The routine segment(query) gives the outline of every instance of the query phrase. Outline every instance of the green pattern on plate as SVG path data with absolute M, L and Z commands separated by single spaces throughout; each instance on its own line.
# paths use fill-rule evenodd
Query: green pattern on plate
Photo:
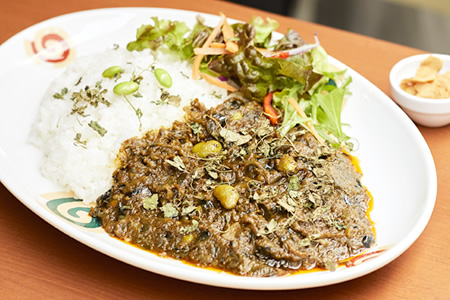
M 87 228 L 96 228 L 102 226 L 97 218 L 88 217 L 90 222 L 81 222 L 80 220 L 81 218 L 78 213 L 81 212 L 89 213 L 90 208 L 83 204 L 82 200 L 71 198 L 61 198 L 57 199 L 51 200 L 47 202 L 47 207 L 53 212 L 60 217 L 70 222 L 82 227 Z M 71 207 L 65 211 L 68 213 L 66 214 L 74 218 L 70 218 L 62 214 L 58 209 L 61 205 L 67 203 L 71 203 Z

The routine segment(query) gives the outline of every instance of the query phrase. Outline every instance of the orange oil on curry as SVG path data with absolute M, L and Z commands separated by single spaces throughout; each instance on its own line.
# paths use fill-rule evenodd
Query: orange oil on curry
M 373 208 L 373 196 L 369 190 L 364 185 L 365 190 L 369 197 L 369 200 L 367 204 L 368 206 L 368 208 L 366 212 L 366 216 L 367 216 L 372 225 L 372 229 L 374 233 L 374 237 L 376 233 L 373 220 L 371 219 L 370 214 L 372 212 Z M 360 165 L 360 161 L 357 157 L 345 152 L 349 157 L 351 159 L 352 163 L 354 166 L 356 171 L 362 175 L 363 175 L 362 169 L 361 169 Z

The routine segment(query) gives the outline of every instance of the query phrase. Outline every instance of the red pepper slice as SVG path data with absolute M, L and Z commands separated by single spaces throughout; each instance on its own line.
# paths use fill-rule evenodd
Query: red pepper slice
M 271 56 L 269 57 L 274 58 L 278 58 L 285 59 L 289 57 L 290 57 L 290 53 L 286 51 L 278 51 L 280 52 L 276 52 Z
M 273 96 L 273 92 L 269 92 L 264 98 L 263 103 L 264 112 L 265 112 L 272 125 L 276 125 L 278 122 L 279 116 L 276 111 L 272 106 L 271 104 Z

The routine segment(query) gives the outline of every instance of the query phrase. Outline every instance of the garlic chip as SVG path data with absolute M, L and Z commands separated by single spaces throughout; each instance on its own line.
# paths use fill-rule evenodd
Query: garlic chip
M 415 77 L 402 80 L 400 85 L 402 89 L 411 94 L 422 98 L 441 99 L 450 98 L 450 71 L 443 74 L 438 74 L 443 65 L 442 60 L 434 56 L 431 55 L 423 61 L 417 71 Z

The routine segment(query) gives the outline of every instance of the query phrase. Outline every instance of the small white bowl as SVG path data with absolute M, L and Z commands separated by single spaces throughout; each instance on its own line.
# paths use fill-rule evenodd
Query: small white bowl
M 450 55 L 438 54 L 420 54 L 400 60 L 390 71 L 390 77 L 391 95 L 395 101 L 414 122 L 429 127 L 441 127 L 450 124 L 450 98 L 440 99 L 431 99 L 418 97 L 410 94 L 403 90 L 400 86 L 401 81 L 404 79 L 414 77 L 422 61 L 431 55 L 440 58 L 443 62 L 443 66 L 439 73 L 442 74 L 450 70 Z

